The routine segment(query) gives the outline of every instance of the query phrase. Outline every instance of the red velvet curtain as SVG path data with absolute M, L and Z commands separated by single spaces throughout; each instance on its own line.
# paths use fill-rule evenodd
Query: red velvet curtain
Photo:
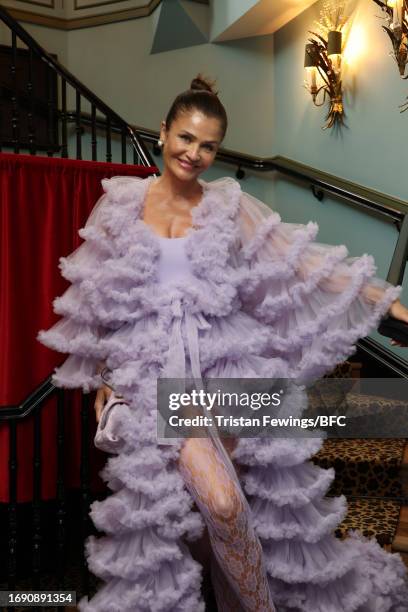
M 72 252 L 81 241 L 76 231 L 84 224 L 93 206 L 102 193 L 101 179 L 117 175 L 145 176 L 157 172 L 157 168 L 9 154 L 0 154 L 0 347 L 0 406 L 20 404 L 65 358 L 46 348 L 36 340 L 37 330 L 49 328 L 58 318 L 52 311 L 52 300 L 63 293 L 68 284 L 59 274 L 58 259 Z M 55 496 L 56 465 L 56 420 L 55 399 L 51 398 L 42 410 L 42 499 L 49 499 Z M 69 392 L 65 408 L 66 483 L 73 488 L 79 484 L 80 442 L 80 425 L 79 402 L 74 400 L 75 393 Z M 29 501 L 32 495 L 33 445 L 33 418 L 29 417 L 19 422 L 17 430 L 18 462 L 18 501 Z M 8 501 L 8 466 L 9 452 L 8 425 L 3 423 L 0 427 L 0 502 Z M 97 473 L 103 458 L 94 450 L 92 455 L 93 475 Z

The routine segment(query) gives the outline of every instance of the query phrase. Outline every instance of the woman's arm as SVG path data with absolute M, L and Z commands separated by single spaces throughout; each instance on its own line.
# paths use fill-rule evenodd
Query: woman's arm
M 398 320 L 408 323 L 408 308 L 401 303 L 399 299 L 396 299 L 392 304 L 388 312 L 389 312 L 390 315 Z
M 388 312 L 390 316 L 404 323 L 408 324 L 408 308 L 406 307 L 397 299 L 392 304 Z M 391 339 L 391 344 L 395 346 L 408 347 L 408 343 L 402 342 L 395 339 Z M 408 326 L 407 328 L 407 336 L 408 334 Z

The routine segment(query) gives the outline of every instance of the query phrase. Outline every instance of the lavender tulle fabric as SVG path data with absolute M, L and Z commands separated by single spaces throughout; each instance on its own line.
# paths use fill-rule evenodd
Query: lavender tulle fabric
M 205 610 L 200 591 L 201 567 L 191 556 L 186 541 L 200 537 L 204 526 L 201 515 L 192 509 L 193 502 L 176 465 L 182 441 L 159 445 L 156 435 L 156 381 L 159 376 L 248 377 L 295 377 L 302 383 L 313 382 L 351 354 L 356 341 L 373 330 L 401 290 L 375 277 L 373 257 L 349 258 L 345 247 L 316 243 L 317 224 L 288 224 L 265 205 L 242 191 L 236 181 L 227 177 L 208 183 L 202 180 L 203 199 L 192 211 L 193 225 L 184 239 L 160 239 L 142 220 L 145 195 L 153 179 L 117 177 L 102 182 L 105 191 L 80 234 L 86 240 L 75 252 L 60 261 L 61 272 L 72 284 L 65 294 L 54 301 L 54 310 L 63 317 L 52 329 L 38 333 L 41 343 L 70 355 L 52 377 L 55 385 L 90 390 L 101 385 L 95 368 L 102 359 L 111 370 L 113 387 L 127 400 L 115 431 L 122 441 L 116 455 L 109 458 L 102 474 L 113 493 L 105 501 L 92 503 L 91 518 L 105 537 L 90 537 L 86 545 L 89 568 L 106 582 L 90 601 L 83 597 L 78 608 L 83 612 L 188 612 Z M 239 439 L 232 458 L 246 468 L 240 482 L 249 499 L 254 527 L 261 542 L 273 600 L 279 612 L 407 612 L 408 592 L 405 568 L 399 555 L 385 553 L 376 542 L 355 534 L 341 542 L 331 534 L 346 512 L 345 498 L 323 499 L 334 477 L 333 470 L 322 470 L 307 460 L 321 448 L 321 439 Z

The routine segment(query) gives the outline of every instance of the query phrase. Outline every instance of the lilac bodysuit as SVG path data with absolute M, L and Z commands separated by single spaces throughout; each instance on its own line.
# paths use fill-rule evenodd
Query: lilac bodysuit
M 188 238 L 188 236 L 173 238 L 157 236 L 161 249 L 161 253 L 158 268 L 158 282 L 162 284 L 171 284 L 178 281 L 187 280 L 194 283 L 196 279 L 194 275 L 191 264 L 185 252 L 185 242 Z
M 202 376 L 199 354 L 199 330 L 207 330 L 212 326 L 201 313 L 191 313 L 183 307 L 183 301 L 180 296 L 183 292 L 183 288 L 187 286 L 191 288 L 198 284 L 190 261 L 185 251 L 186 243 L 190 238 L 188 235 L 176 238 L 168 238 L 156 235 L 160 248 L 160 254 L 157 271 L 157 280 L 166 294 L 170 298 L 173 317 L 171 328 L 171 337 L 167 362 L 169 367 L 163 371 L 162 377 L 172 377 L 173 371 L 179 379 L 190 375 L 196 380 L 200 381 Z

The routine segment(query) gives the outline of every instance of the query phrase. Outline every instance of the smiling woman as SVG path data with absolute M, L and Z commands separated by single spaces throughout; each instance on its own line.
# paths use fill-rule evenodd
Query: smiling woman
M 225 134 L 227 123 L 225 112 L 217 96 L 204 88 L 203 82 L 197 77 L 192 83 L 193 97 L 182 94 L 177 97 L 161 127 L 160 140 L 163 151 L 164 170 L 162 175 L 149 189 L 144 205 L 143 220 L 153 228 L 159 236 L 174 238 L 182 236 L 191 225 L 191 208 L 197 205 L 202 196 L 202 188 L 197 180 L 198 176 L 211 166 Z M 195 104 L 191 106 L 191 98 Z M 204 102 L 197 108 L 200 101 Z
M 184 173 L 180 173 L 180 167 L 189 173 L 189 178 L 194 186 L 194 179 L 211 166 L 215 158 L 218 148 L 224 138 L 226 127 L 226 122 L 222 121 L 219 116 L 212 116 L 194 107 L 190 109 L 180 101 L 180 111 L 176 115 L 170 111 L 166 120 L 161 123 L 160 139 L 163 144 L 163 152 L 164 166 L 163 179 L 167 180 L 169 173 L 173 174 L 173 180 L 178 178 L 185 183 L 186 177 Z M 215 95 L 209 94 L 218 99 Z
M 377 278 L 372 257 L 348 258 L 346 246 L 333 247 L 315 242 L 317 224 L 287 224 L 267 206 L 241 190 L 239 183 L 228 177 L 208 183 L 198 177 L 212 164 L 227 127 L 225 110 L 211 85 L 198 76 L 187 91 L 177 97 L 161 127 L 164 167 L 162 176 L 145 180 L 118 177 L 103 181 L 105 192 L 81 233 L 86 242 L 60 264 L 72 286 L 53 305 L 64 318 L 39 337 L 46 345 L 71 355 L 53 376 L 55 385 L 98 389 L 95 407 L 98 421 L 111 392 L 98 375 L 103 364 L 110 371 L 109 384 L 124 401 L 114 420 L 116 456 L 109 459 L 103 474 L 114 494 L 92 504 L 91 515 L 96 526 L 108 535 L 87 541 L 88 567 L 106 583 L 90 601 L 83 599 L 79 605 L 80 612 L 205 612 L 200 589 L 202 566 L 192 558 L 187 542 L 205 535 L 210 544 L 211 571 L 219 612 L 375 612 L 404 612 L 408 598 L 406 571 L 399 556 L 390 554 L 358 534 L 339 542 L 333 533 L 346 511 L 344 498 L 324 498 L 334 474 L 307 461 L 322 447 L 321 439 L 264 437 L 221 440 L 215 427 L 206 438 L 189 438 L 166 444 L 157 437 L 157 379 L 162 378 L 188 378 L 210 386 L 220 378 L 229 380 L 233 391 L 241 379 L 293 379 L 282 407 L 284 414 L 300 417 L 306 405 L 302 384 L 323 376 L 353 352 L 355 342 L 375 328 L 386 311 L 408 322 L 408 310 L 397 300 L 400 290 Z

